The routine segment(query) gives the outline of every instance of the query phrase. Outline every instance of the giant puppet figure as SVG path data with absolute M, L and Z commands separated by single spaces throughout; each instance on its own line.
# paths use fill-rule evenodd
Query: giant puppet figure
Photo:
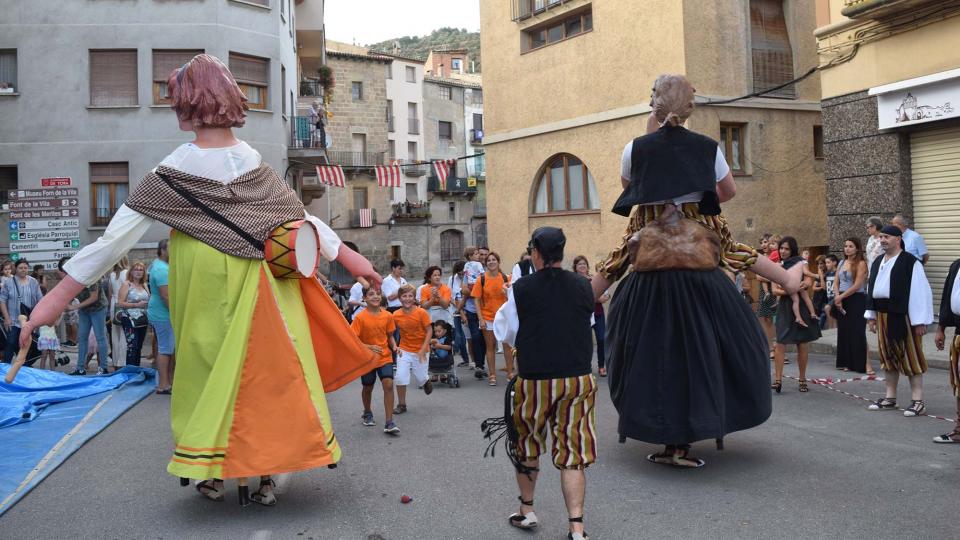
M 622 161 L 623 192 L 613 211 L 626 217 L 633 211 L 623 244 L 599 265 L 593 283 L 597 297 L 631 268 L 631 272 L 618 287 L 611 304 L 606 339 L 611 396 L 619 414 L 618 432 L 622 443 L 628 438 L 666 446 L 665 450 L 647 457 L 652 462 L 682 467 L 702 467 L 703 461 L 689 455 L 690 443 L 707 438 L 721 440 L 725 434 L 759 425 L 769 417 L 772 409 L 767 341 L 756 317 L 721 267 L 734 271 L 748 269 L 784 285 L 789 294 L 800 288 L 800 265 L 789 273 L 751 248 L 734 241 L 720 212 L 720 204 L 735 196 L 735 183 L 716 141 L 683 128 L 694 107 L 694 89 L 682 75 L 663 75 L 655 82 L 647 134 L 627 144 Z
M 172 73 L 168 82 L 172 105 L 182 130 L 195 132 L 195 141 L 180 146 L 143 179 L 111 221 L 102 237 L 65 264 L 66 278 L 37 305 L 21 335 L 30 337 L 32 328 L 52 324 L 70 300 L 101 277 L 157 221 L 170 226 L 168 300 L 177 360 L 171 399 L 171 423 L 175 448 L 167 469 L 185 485 L 193 478 L 200 494 L 214 500 L 224 499 L 224 478 L 237 478 L 241 503 L 275 504 L 271 475 L 337 464 L 341 455 L 324 396 L 377 366 L 377 359 L 356 337 L 313 275 L 316 253 L 342 264 L 355 276 L 381 282 L 368 261 L 344 245 L 329 227 L 307 213 L 293 190 L 248 144 L 235 138 L 231 129 L 244 126 L 246 100 L 226 66 L 214 56 L 200 54 Z M 280 279 L 286 272 L 264 254 L 287 254 L 288 267 L 307 261 L 298 279 Z M 251 494 L 245 482 L 249 476 L 261 476 L 260 488 Z

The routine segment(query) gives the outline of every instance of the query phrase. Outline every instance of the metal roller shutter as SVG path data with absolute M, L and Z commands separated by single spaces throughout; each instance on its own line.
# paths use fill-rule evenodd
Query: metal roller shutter
M 957 204 L 960 199 L 960 127 L 919 132 L 911 135 L 912 172 L 912 187 L 914 207 L 914 229 L 924 237 L 930 256 L 925 271 L 933 289 L 935 313 L 939 311 L 940 297 L 950 264 L 960 256 L 960 230 L 957 226 L 958 220 Z

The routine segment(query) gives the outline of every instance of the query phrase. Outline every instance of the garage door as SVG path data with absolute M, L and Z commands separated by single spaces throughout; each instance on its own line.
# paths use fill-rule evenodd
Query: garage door
M 940 297 L 950 264 L 960 256 L 960 229 L 958 223 L 957 203 L 960 199 L 960 128 L 952 128 L 919 132 L 911 135 L 912 175 L 914 210 L 914 227 L 925 239 L 930 256 L 925 270 L 934 292 L 935 313 L 939 311 Z

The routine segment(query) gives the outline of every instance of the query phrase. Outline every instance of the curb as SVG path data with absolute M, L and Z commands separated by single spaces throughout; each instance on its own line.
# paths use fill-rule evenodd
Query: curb
M 949 359 L 946 352 L 936 351 L 935 355 L 931 355 L 925 350 L 925 354 L 928 367 L 936 369 L 947 370 L 950 368 Z M 824 341 L 810 342 L 810 352 L 816 354 L 836 356 L 836 344 Z M 879 361 L 878 353 L 875 344 L 869 348 L 869 358 L 874 361 Z

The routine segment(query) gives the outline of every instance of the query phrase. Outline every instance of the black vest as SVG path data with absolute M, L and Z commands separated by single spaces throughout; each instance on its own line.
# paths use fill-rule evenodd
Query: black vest
M 872 265 L 867 298 L 867 309 L 886 313 L 888 317 L 888 341 L 899 341 L 905 339 L 907 330 L 906 319 L 909 309 L 909 300 L 911 291 L 913 267 L 918 261 L 916 257 L 903 250 L 894 264 L 890 274 L 890 299 L 874 299 L 873 294 L 877 275 L 884 257 L 883 255 L 877 257 Z
M 516 338 L 518 373 L 525 379 L 538 380 L 579 376 L 590 374 L 593 349 L 590 321 L 594 308 L 594 299 L 590 282 L 584 277 L 569 271 L 556 268 L 544 268 L 512 284 L 519 322 L 519 330 Z
M 702 215 L 720 215 L 719 201 L 716 192 L 716 176 L 715 165 L 718 145 L 716 141 L 681 127 L 665 126 L 654 132 L 635 139 L 633 143 L 630 183 L 615 204 L 613 212 L 627 217 L 634 206 L 673 199 L 692 192 L 706 192 L 699 205 Z
M 960 259 L 953 262 L 949 270 L 943 290 L 940 304 L 939 325 L 941 328 L 954 327 L 960 328 L 960 315 L 953 313 L 951 303 L 951 298 L 953 290 L 953 286 L 957 275 L 960 270 Z

